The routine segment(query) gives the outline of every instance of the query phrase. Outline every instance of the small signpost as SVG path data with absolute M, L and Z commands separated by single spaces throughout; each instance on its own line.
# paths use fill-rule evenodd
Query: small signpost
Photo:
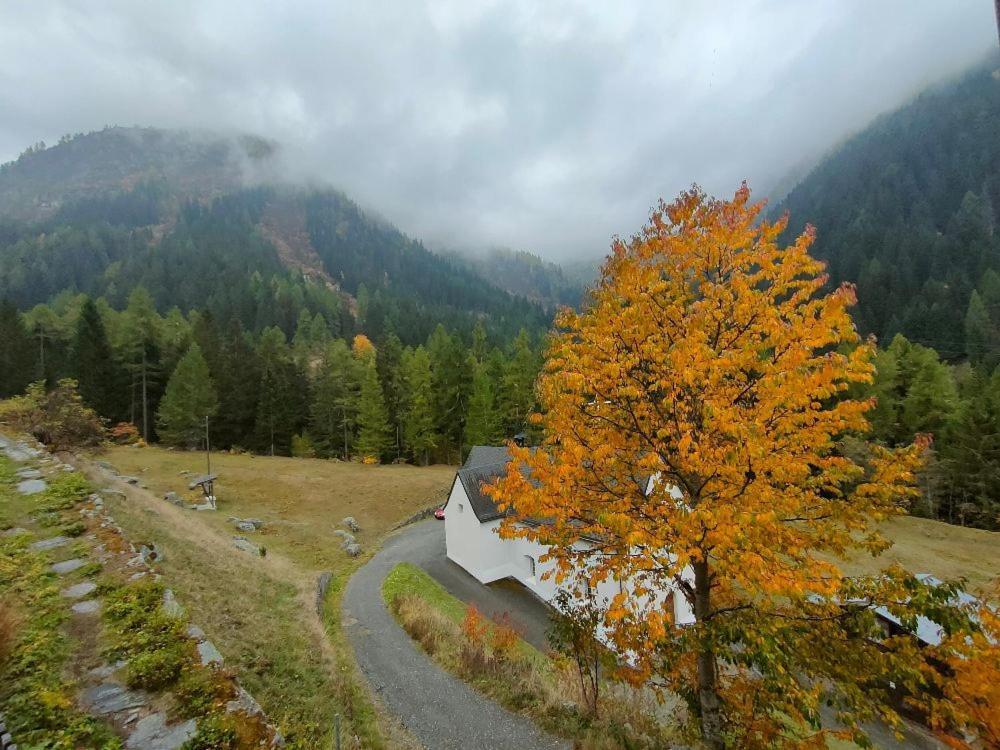
M 206 504 L 210 505 L 212 510 L 216 509 L 216 499 L 214 491 L 214 482 L 217 478 L 217 475 L 211 474 L 207 474 L 194 477 L 189 484 L 189 490 L 192 490 L 200 486 L 203 492 Z
M 204 496 L 205 502 L 199 509 L 216 509 L 216 498 L 214 490 L 214 482 L 217 478 L 217 475 L 212 473 L 211 468 L 210 435 L 209 437 L 209 418 L 206 414 L 205 421 L 206 474 L 197 476 L 192 479 L 189 484 L 189 490 L 193 490 L 197 487 L 201 487 Z

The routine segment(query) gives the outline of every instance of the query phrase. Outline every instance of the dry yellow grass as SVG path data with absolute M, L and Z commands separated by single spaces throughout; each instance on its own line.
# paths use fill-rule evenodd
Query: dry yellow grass
M 326 460 L 242 455 L 212 454 L 212 471 L 220 476 L 216 486 L 219 512 L 199 514 L 204 523 L 223 531 L 236 533 L 227 517 L 258 518 L 266 523 L 261 533 L 249 535 L 269 550 L 280 550 L 308 568 L 323 570 L 343 559 L 339 538 L 331 534 L 345 516 L 353 516 L 363 529 L 357 536 L 363 547 L 376 541 L 382 534 L 417 511 L 444 501 L 456 469 L 446 466 L 416 467 L 407 465 L 371 466 Z M 102 456 L 123 474 L 137 476 L 159 497 L 171 490 L 194 501 L 200 497 L 200 491 L 187 491 L 188 478 L 180 471 L 205 472 L 205 454 L 156 448 L 115 447 Z
M 863 554 L 855 556 L 843 567 L 851 574 L 874 572 L 893 562 L 897 562 L 912 573 L 930 573 L 942 579 L 966 578 L 970 592 L 980 591 L 985 585 L 1000 575 L 1000 533 L 956 526 L 928 519 L 907 516 L 893 519 L 883 525 L 882 532 L 893 541 L 893 546 L 877 559 Z
M 165 554 L 158 566 L 195 623 L 201 625 L 223 653 L 227 664 L 285 732 L 291 749 L 329 746 L 333 714 L 343 715 L 345 736 L 357 735 L 365 748 L 410 748 L 410 739 L 389 719 L 377 729 L 370 702 L 353 665 L 353 658 L 340 630 L 338 595 L 359 560 L 349 559 L 333 532 L 343 517 L 353 515 L 363 529 L 357 536 L 366 551 L 374 549 L 383 534 L 416 511 L 443 500 L 455 473 L 451 467 L 367 466 L 307 459 L 212 455 L 213 472 L 219 473 L 217 513 L 186 510 L 161 500 L 164 492 L 174 491 L 192 500 L 199 494 L 187 490 L 188 479 L 180 471 L 204 472 L 204 455 L 153 448 L 115 448 L 95 458 L 112 463 L 122 474 L 138 476 L 149 492 L 101 477 L 92 467 L 87 470 L 98 487 L 113 483 L 127 495 L 107 494 L 107 505 L 132 542 L 155 541 Z M 331 597 L 321 619 L 315 611 L 315 585 L 319 571 L 332 571 Z M 234 534 L 243 534 L 268 550 L 264 558 L 238 551 L 231 543 Z M 228 516 L 261 518 L 266 524 L 260 533 L 238 532 L 228 520 Z

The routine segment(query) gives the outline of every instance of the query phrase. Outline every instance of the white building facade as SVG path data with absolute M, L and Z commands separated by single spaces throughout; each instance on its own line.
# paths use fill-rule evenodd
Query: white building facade
M 481 583 L 486 584 L 506 578 L 515 579 L 547 603 L 552 603 L 559 589 L 552 576 L 547 578 L 543 575 L 556 567 L 553 561 L 541 562 L 547 547 L 526 539 L 501 539 L 497 532 L 504 515 L 492 500 L 482 492 L 482 486 L 503 475 L 510 460 L 509 454 L 504 447 L 476 446 L 472 450 L 467 461 L 458 472 L 445 507 L 446 554 L 448 558 L 460 566 Z M 681 625 L 694 623 L 693 612 L 681 592 L 671 588 L 658 597 L 660 606 L 669 602 L 673 609 L 674 623 Z M 598 599 L 606 602 L 616 595 L 630 589 L 628 582 L 609 579 L 599 584 L 596 594 Z

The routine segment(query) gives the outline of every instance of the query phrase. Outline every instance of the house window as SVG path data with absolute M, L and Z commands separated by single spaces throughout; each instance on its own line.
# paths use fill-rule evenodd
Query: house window
M 458 510 L 460 513 L 464 512 L 464 504 L 460 503 L 458 505 Z
M 536 561 L 532 556 L 528 555 L 525 558 L 527 570 L 530 578 L 535 578 L 536 574 Z

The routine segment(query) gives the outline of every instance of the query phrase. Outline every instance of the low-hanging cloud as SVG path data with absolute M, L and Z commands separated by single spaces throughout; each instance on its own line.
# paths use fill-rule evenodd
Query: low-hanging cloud
M 0 161 L 14 158 L 28 143 L 116 123 L 253 132 L 279 141 L 299 177 L 332 183 L 414 235 L 450 249 L 502 245 L 534 250 L 551 258 L 590 257 L 603 252 L 614 233 L 628 234 L 639 228 L 653 202 L 696 182 L 715 194 L 729 193 L 746 177 L 761 196 L 782 186 L 842 138 L 916 93 L 922 86 L 976 63 L 997 43 L 992 4 L 984 0 L 860 0 L 594 3 L 470 0 L 353 2 L 333 1 L 243 3 L 232 0 L 172 0 L 168 3 L 76 0 L 30 3 L 13 1 L 0 8 Z

